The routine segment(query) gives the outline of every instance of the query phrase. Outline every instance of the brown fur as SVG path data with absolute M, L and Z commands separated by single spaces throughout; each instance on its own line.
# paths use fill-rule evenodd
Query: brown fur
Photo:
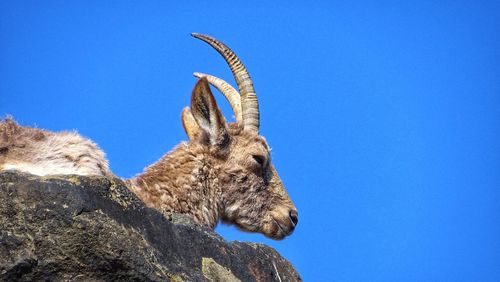
M 265 139 L 254 132 L 246 131 L 236 124 L 227 124 L 219 109 L 211 92 L 206 79 L 202 78 L 196 85 L 192 95 L 191 108 L 194 117 L 202 132 L 189 142 L 182 143 L 136 177 L 125 181 L 127 186 L 149 206 L 158 210 L 165 214 L 176 213 L 189 214 L 197 223 L 214 228 L 219 220 L 235 224 L 241 229 L 252 232 L 258 232 L 275 239 L 282 239 L 293 231 L 297 222 L 297 213 L 270 161 L 270 151 Z M 55 133 L 44 130 L 19 126 L 12 119 L 8 118 L 0 123 L 0 170 L 15 169 L 42 175 L 53 174 L 112 175 L 103 153 L 96 144 L 74 132 Z

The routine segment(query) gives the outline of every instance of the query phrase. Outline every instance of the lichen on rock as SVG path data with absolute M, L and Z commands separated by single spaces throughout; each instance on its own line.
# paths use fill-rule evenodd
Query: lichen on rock
M 234 275 L 230 270 L 218 264 L 215 260 L 211 258 L 202 258 L 202 270 L 204 275 L 209 281 L 214 282 L 240 282 L 241 280 L 234 276 Z

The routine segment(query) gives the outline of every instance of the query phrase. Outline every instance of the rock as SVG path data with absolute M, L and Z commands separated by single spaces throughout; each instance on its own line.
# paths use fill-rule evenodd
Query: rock
M 227 242 L 210 229 L 196 225 L 181 215 L 173 215 L 170 220 L 155 210 L 148 208 L 116 178 L 71 176 L 40 177 L 19 172 L 5 171 L 0 173 L 0 281 L 140 281 L 301 281 L 300 276 L 289 262 L 283 258 L 273 249 L 265 245 L 239 242 Z

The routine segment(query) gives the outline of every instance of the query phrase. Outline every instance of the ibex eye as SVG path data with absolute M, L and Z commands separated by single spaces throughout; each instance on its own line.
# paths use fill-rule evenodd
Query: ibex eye
M 265 158 L 263 156 L 259 155 L 253 155 L 254 160 L 261 166 L 264 166 L 265 160 Z

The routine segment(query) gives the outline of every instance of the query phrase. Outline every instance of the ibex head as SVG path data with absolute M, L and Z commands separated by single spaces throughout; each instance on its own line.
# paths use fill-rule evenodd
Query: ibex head
M 265 139 L 259 135 L 259 112 L 257 99 L 252 82 L 246 69 L 239 59 L 227 46 L 215 39 L 205 35 L 197 34 L 191 34 L 196 38 L 203 40 L 219 52 L 229 65 L 238 86 L 239 92 L 222 80 L 213 76 L 195 73 L 200 79 L 193 90 L 191 101 L 191 110 L 185 108 L 182 115 L 183 125 L 191 141 L 206 147 L 217 175 L 218 186 L 221 194 L 221 217 L 224 222 L 236 224 L 241 229 L 252 232 L 259 232 L 274 239 L 281 239 L 292 233 L 298 221 L 298 214 L 271 162 L 270 149 Z M 212 94 L 208 82 L 220 90 L 228 100 L 235 114 L 236 123 L 227 124 Z

